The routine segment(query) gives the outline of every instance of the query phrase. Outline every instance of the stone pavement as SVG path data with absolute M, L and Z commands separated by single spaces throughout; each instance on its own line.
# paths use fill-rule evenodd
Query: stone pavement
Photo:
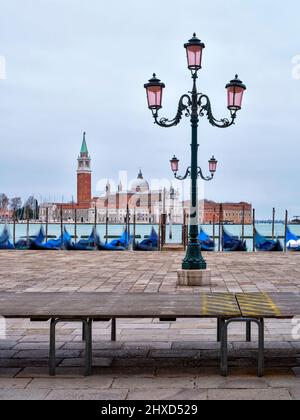
M 292 333 L 293 324 L 290 320 L 266 321 L 266 377 L 256 378 L 256 328 L 253 328 L 253 343 L 245 343 L 245 327 L 234 323 L 230 328 L 230 376 L 224 379 L 218 373 L 219 345 L 216 341 L 216 320 L 179 320 L 173 323 L 154 320 L 117 320 L 117 342 L 110 342 L 110 322 L 99 322 L 94 324 L 93 341 L 93 376 L 83 377 L 84 350 L 80 324 L 60 323 L 57 329 L 57 377 L 50 378 L 47 371 L 49 336 L 49 323 L 24 320 L 8 320 L 7 325 L 7 338 L 0 341 L 0 399 L 198 399 L 300 399 L 300 342 L 293 340 Z M 213 278 L 211 288 L 176 287 L 176 271 L 179 267 L 183 254 L 179 252 L 170 253 L 42 252 L 12 252 L 0 251 L 0 291 L 107 291 L 142 292 L 179 291 L 191 294 L 194 290 L 244 292 L 267 291 L 300 291 L 300 254 L 210 254 L 206 256 Z

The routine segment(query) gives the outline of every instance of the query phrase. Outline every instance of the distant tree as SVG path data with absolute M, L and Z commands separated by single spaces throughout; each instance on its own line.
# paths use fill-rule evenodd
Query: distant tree
M 20 210 L 22 206 L 22 201 L 20 197 L 14 197 L 10 199 L 10 207 L 13 212 L 13 217 L 19 219 L 20 217 Z
M 26 219 L 38 219 L 39 217 L 39 207 L 38 202 L 34 196 L 30 196 L 26 201 L 24 206 L 23 209 L 23 218 Z
M 9 202 L 9 200 L 5 193 L 0 193 L 0 209 L 2 210 L 6 210 L 8 206 Z
M 10 206 L 11 210 L 16 211 L 22 207 L 22 199 L 19 197 L 14 197 L 10 199 Z

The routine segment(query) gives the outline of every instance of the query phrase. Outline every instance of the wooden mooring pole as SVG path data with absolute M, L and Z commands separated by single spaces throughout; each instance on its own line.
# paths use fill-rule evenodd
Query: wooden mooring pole
M 13 224 L 13 244 L 17 243 L 16 242 L 16 214 L 14 211 Z
M 136 210 L 134 207 L 133 222 L 133 250 L 135 249 L 136 239 Z
M 45 239 L 47 243 L 48 239 L 48 231 L 49 215 L 49 208 L 47 205 L 46 210 L 46 239 Z
M 288 251 L 287 250 L 286 236 L 287 236 L 288 220 L 288 210 L 286 210 L 285 215 L 285 222 L 284 237 L 284 252 Z
M 26 243 L 27 241 L 27 243 L 28 248 L 30 243 L 29 232 L 30 228 L 29 221 L 30 221 L 29 216 L 29 210 L 27 206 L 27 230 L 26 235 L 27 239 Z
M 106 222 L 105 233 L 105 237 L 106 239 L 105 240 L 106 245 L 108 241 L 108 219 L 109 221 L 108 212 L 108 208 L 106 211 Z
M 245 207 L 243 204 L 242 215 L 242 241 L 244 241 L 245 231 Z
M 75 207 L 74 212 L 74 238 L 76 244 L 77 241 L 77 210 Z
M 272 240 L 276 239 L 275 238 L 275 212 L 276 212 L 275 208 L 273 208 L 272 217 Z
M 214 208 L 213 221 L 213 241 L 215 244 L 215 221 L 216 223 L 215 214 L 215 210 Z
M 253 245 L 252 249 L 254 253 L 256 249 L 255 246 L 255 209 L 253 209 L 253 218 L 252 222 L 253 232 Z
M 63 235 L 63 204 L 61 204 L 60 209 L 60 222 L 61 238 L 61 248 L 62 250 L 64 246 Z

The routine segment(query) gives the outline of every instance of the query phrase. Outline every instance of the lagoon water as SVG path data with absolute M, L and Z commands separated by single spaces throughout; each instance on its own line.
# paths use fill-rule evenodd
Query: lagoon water
M 180 243 L 182 235 L 182 225 L 172 225 L 172 239 L 169 238 L 170 229 L 167 225 L 167 243 Z M 271 236 L 272 232 L 272 223 L 257 223 L 256 228 L 262 235 Z M 90 224 L 77 224 L 77 233 L 78 237 L 83 235 L 85 236 L 90 234 L 93 226 Z M 108 235 L 114 236 L 121 235 L 125 225 L 112 224 L 108 226 Z M 152 225 L 138 224 L 136 226 L 136 235 L 141 235 L 142 240 L 145 235 L 149 235 Z M 26 236 L 27 226 L 26 224 L 16 224 L 16 240 Z M 226 225 L 225 228 L 228 232 L 241 237 L 242 231 L 242 225 Z M 48 234 L 58 237 L 60 236 L 60 224 L 48 224 Z M 284 223 L 275 223 L 275 236 L 284 237 Z M 35 223 L 29 225 L 29 235 L 35 235 L 39 229 L 40 225 Z M 102 240 L 104 239 L 106 227 L 102 223 L 96 226 Z M 203 225 L 202 227 L 211 237 L 213 233 L 213 225 Z M 252 236 L 252 225 L 245 225 L 245 237 Z M 290 227 L 293 232 L 300 237 L 300 225 L 292 225 Z M 74 224 L 65 224 L 65 226 L 71 235 L 74 235 Z M 253 243 L 252 239 L 246 238 L 248 250 L 252 252 Z M 216 224 L 215 229 L 215 235 L 218 236 L 218 227 Z M 0 224 L 0 234 L 4 226 L 4 224 Z M 9 225 L 11 233 L 12 233 L 13 228 L 11 224 Z M 158 231 L 158 226 L 154 224 L 154 228 Z M 216 250 L 218 245 L 218 240 L 216 240 Z M 131 224 L 131 234 L 133 228 Z M 283 239 L 280 240 L 283 244 Z

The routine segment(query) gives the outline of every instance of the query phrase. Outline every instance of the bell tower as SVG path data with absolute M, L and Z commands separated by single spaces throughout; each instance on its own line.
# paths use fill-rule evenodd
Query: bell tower
M 86 140 L 86 134 L 84 131 L 83 135 L 83 139 L 80 154 L 78 157 L 77 178 L 77 204 L 80 205 L 85 205 L 85 206 L 89 205 L 92 199 L 91 192 L 91 159 L 88 150 Z

